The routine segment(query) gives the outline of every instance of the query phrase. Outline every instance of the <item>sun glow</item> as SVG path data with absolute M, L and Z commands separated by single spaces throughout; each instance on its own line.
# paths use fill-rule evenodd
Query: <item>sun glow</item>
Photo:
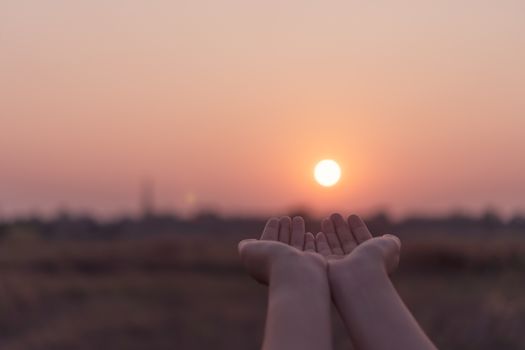
M 340 167 L 336 161 L 330 159 L 326 159 L 321 161 L 315 166 L 314 173 L 315 180 L 321 185 L 326 187 L 330 187 L 336 184 L 339 180 L 341 176 L 341 171 Z

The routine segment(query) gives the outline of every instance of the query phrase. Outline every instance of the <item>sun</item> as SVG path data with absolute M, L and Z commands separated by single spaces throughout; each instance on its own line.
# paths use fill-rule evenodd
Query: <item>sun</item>
M 325 187 L 330 187 L 336 184 L 339 180 L 341 176 L 341 171 L 340 167 L 336 161 L 330 159 L 326 159 L 317 163 L 314 170 L 314 176 L 316 181 L 321 185 Z

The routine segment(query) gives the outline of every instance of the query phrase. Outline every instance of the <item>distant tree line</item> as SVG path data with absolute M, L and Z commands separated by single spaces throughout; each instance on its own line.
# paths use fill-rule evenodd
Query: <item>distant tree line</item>
M 108 239 L 146 237 L 151 235 L 168 234 L 190 234 L 194 235 L 219 234 L 237 234 L 244 237 L 249 236 L 256 237 L 265 224 L 266 218 L 258 217 L 224 217 L 212 212 L 203 212 L 190 218 L 182 218 L 173 214 L 152 214 L 139 217 L 124 217 L 108 221 L 101 221 L 89 216 L 80 216 L 64 213 L 52 219 L 44 219 L 35 217 L 11 219 L 0 222 L 0 239 L 16 237 L 47 239 Z M 373 233 L 417 234 L 434 233 L 463 235 L 489 235 L 504 232 L 525 235 L 525 215 L 516 215 L 508 220 L 503 220 L 495 211 L 488 211 L 480 216 L 473 216 L 457 213 L 440 217 L 430 217 L 414 216 L 399 220 L 394 220 L 385 212 L 380 212 L 367 218 L 367 223 Z M 308 227 L 313 231 L 318 231 L 320 227 L 319 219 L 304 211 L 291 213 L 291 215 L 299 214 L 305 217 Z

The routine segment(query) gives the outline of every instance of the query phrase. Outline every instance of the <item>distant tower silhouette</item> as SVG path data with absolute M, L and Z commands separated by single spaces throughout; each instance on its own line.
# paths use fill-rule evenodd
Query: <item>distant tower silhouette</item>
M 154 210 L 155 212 L 154 205 L 154 183 L 150 180 L 144 180 L 141 187 L 140 203 L 142 215 L 144 217 L 150 217 L 154 216 Z

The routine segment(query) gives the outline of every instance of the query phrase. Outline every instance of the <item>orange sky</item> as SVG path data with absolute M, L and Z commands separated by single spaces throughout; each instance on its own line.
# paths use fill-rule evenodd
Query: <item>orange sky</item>
M 188 213 L 206 206 L 227 213 L 253 213 L 276 214 L 300 205 L 319 211 L 367 211 L 386 207 L 396 214 L 448 212 L 455 209 L 477 212 L 491 206 L 507 213 L 525 210 L 525 162 L 523 157 L 525 121 L 525 2 L 517 1 L 484 2 L 480 1 L 393 1 L 362 3 L 343 1 L 131 1 L 127 0 L 67 1 L 9 0 L 0 4 L 0 216 L 38 212 L 51 213 L 62 207 L 105 215 L 137 211 L 140 184 L 147 178 L 155 183 L 157 208 Z M 312 168 L 321 158 L 334 158 L 342 164 L 343 179 L 335 188 L 325 189 L 313 182 Z

